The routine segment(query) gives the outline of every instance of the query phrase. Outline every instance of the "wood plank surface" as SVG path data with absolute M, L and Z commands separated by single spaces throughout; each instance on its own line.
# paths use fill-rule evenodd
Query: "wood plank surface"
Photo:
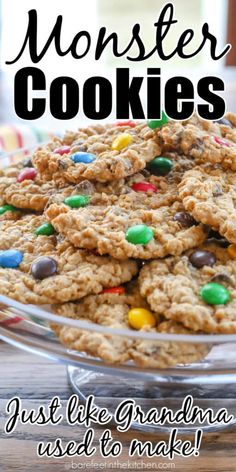
M 142 441 L 150 440 L 155 444 L 161 440 L 166 440 L 167 435 L 158 433 L 154 434 L 138 432 L 133 430 L 121 434 L 114 428 L 112 432 L 113 438 L 122 441 L 123 451 L 119 459 L 104 459 L 98 452 L 91 459 L 77 458 L 72 459 L 68 458 L 57 459 L 38 458 L 36 453 L 37 443 L 41 441 L 53 441 L 59 436 L 66 442 L 73 440 L 80 443 L 86 430 L 83 426 L 71 427 L 64 421 L 57 426 L 46 425 L 42 427 L 34 425 L 19 425 L 11 436 L 7 436 L 4 432 L 4 427 L 7 419 L 6 408 L 7 401 L 14 396 L 21 396 L 23 407 L 29 409 L 36 408 L 40 405 L 48 405 L 51 398 L 56 395 L 60 396 L 64 408 L 71 393 L 72 393 L 67 383 L 66 371 L 65 367 L 48 361 L 40 357 L 19 351 L 12 347 L 0 342 L 0 356 L 1 360 L 0 369 L 0 472 L 54 471 L 77 470 L 93 471 L 98 470 L 127 470 L 131 471 L 140 470 L 181 470 L 236 472 L 236 427 L 232 427 L 223 432 L 215 433 L 204 433 L 199 457 L 183 458 L 177 458 L 171 466 L 170 461 L 160 458 L 129 458 L 128 450 L 130 442 L 136 436 Z M 95 426 L 95 446 L 98 446 L 98 442 L 101 435 L 101 428 Z M 226 399 L 235 410 L 236 405 L 235 398 Z M 215 403 L 222 407 L 225 403 L 224 400 L 215 398 Z M 108 403 L 113 399 L 107 399 Z

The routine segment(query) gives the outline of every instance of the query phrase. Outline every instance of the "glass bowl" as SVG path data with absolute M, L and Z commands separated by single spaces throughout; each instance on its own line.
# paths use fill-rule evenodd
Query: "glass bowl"
M 124 329 L 115 329 L 80 320 L 65 318 L 52 313 L 49 306 L 40 307 L 22 304 L 7 297 L 0 295 L 0 339 L 16 347 L 44 357 L 67 366 L 68 378 L 73 391 L 78 394 L 83 403 L 90 394 L 94 396 L 97 407 L 106 406 L 112 414 L 122 399 L 132 398 L 146 413 L 151 407 L 159 410 L 163 407 L 169 408 L 174 412 L 181 408 L 185 397 L 191 395 L 195 405 L 203 409 L 210 408 L 215 413 L 222 407 L 228 408 L 228 414 L 236 418 L 235 390 L 236 372 L 236 335 L 196 335 L 154 333 Z M 121 364 L 109 364 L 98 358 L 92 357 L 82 352 L 73 351 L 69 350 L 61 344 L 50 327 L 53 323 L 81 329 L 85 332 L 95 332 L 107 335 L 112 339 L 117 337 L 138 340 L 154 341 L 163 346 L 169 344 L 180 346 L 184 343 L 196 345 L 207 350 L 205 357 L 199 362 L 180 364 L 168 368 L 156 369 L 139 367 L 132 362 Z M 206 431 L 212 431 L 229 426 L 221 421 L 211 425 L 207 422 L 188 424 L 184 422 L 174 425 L 167 422 L 163 425 L 151 423 L 143 425 L 134 419 L 132 427 L 148 431 L 168 431 L 176 425 L 181 432 L 192 432 L 199 428 Z M 1 158 L 1 165 L 7 165 L 11 162 L 15 162 L 20 158 L 29 156 L 32 150 L 22 149 Z M 235 424 L 236 420 L 232 419 L 229 424 Z

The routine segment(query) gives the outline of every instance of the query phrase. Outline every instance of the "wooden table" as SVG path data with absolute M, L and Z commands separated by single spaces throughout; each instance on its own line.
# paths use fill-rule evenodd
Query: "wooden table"
M 59 436 L 67 442 L 71 440 L 80 441 L 85 433 L 85 427 L 71 427 L 64 423 L 57 427 L 48 425 L 41 427 L 34 425 L 19 425 L 12 435 L 8 436 L 3 432 L 7 417 L 5 409 L 8 399 L 18 395 L 22 400 L 23 406 L 28 409 L 37 408 L 39 404 L 48 405 L 50 399 L 56 395 L 60 395 L 61 401 L 65 404 L 71 393 L 67 383 L 65 367 L 50 362 L 42 358 L 26 353 L 0 342 L 0 472 L 26 471 L 47 471 L 84 470 L 88 471 L 103 470 L 185 470 L 236 472 L 236 428 L 231 428 L 225 432 L 204 434 L 199 458 L 176 458 L 175 467 L 171 469 L 168 460 L 146 459 L 141 458 L 129 459 L 128 454 L 128 445 L 134 436 L 143 441 L 148 440 L 155 442 L 166 439 L 165 435 L 129 432 L 120 434 L 114 429 L 112 433 L 114 438 L 121 441 L 123 445 L 123 452 L 117 468 L 105 467 L 104 462 L 111 463 L 111 459 L 106 460 L 97 454 L 91 460 L 80 458 L 73 459 L 74 465 L 70 458 L 55 459 L 43 458 L 38 458 L 36 452 L 36 446 L 39 441 L 53 441 Z M 101 434 L 101 430 L 98 426 L 95 430 L 96 445 Z M 136 465 L 128 469 L 124 464 L 136 460 Z M 96 467 L 92 464 L 96 462 L 100 464 Z

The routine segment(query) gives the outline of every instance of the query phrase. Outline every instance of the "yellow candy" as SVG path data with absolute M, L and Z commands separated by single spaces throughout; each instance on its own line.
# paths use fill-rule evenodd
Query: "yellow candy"
M 229 255 L 232 259 L 236 259 L 236 245 L 232 244 L 233 245 L 230 245 L 227 249 Z
M 116 137 L 112 144 L 112 149 L 115 150 L 119 151 L 129 145 L 133 141 L 133 137 L 130 134 L 124 133 Z
M 155 317 L 149 310 L 141 308 L 132 308 L 128 313 L 128 320 L 131 327 L 138 330 L 142 329 L 145 326 L 149 326 L 154 327 L 156 324 L 156 319 Z

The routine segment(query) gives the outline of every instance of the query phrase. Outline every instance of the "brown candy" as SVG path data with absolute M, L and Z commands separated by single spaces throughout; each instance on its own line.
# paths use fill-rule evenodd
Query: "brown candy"
M 23 163 L 23 167 L 29 168 L 34 166 L 33 165 L 31 157 L 27 157 L 29 158 L 24 159 Z
M 179 212 L 177 213 L 176 213 L 173 219 L 178 222 L 184 227 L 190 227 L 197 224 L 197 223 L 194 219 L 189 213 L 185 212 Z
M 49 257 L 42 257 L 33 262 L 31 269 L 31 272 L 32 276 L 36 279 L 42 280 L 46 278 L 56 274 L 57 270 L 57 263 L 53 258 Z
M 228 284 L 234 286 L 234 284 L 233 279 L 228 276 L 229 275 L 222 273 L 218 273 L 220 274 L 217 274 L 211 278 L 211 281 L 217 283 L 223 283 Z
M 220 233 L 211 229 L 209 232 L 208 238 L 211 239 L 211 238 L 215 239 L 219 240 L 217 239 L 221 240 L 222 238 L 223 237 L 219 234 Z
M 214 265 L 216 261 L 216 257 L 215 256 L 212 252 L 204 250 L 198 250 L 194 252 L 189 256 L 189 260 L 193 266 L 197 268 L 201 268 L 204 266 L 212 266 Z
M 95 189 L 95 188 L 91 181 L 85 180 L 78 184 L 76 188 L 79 193 L 86 195 L 92 195 L 94 193 Z

